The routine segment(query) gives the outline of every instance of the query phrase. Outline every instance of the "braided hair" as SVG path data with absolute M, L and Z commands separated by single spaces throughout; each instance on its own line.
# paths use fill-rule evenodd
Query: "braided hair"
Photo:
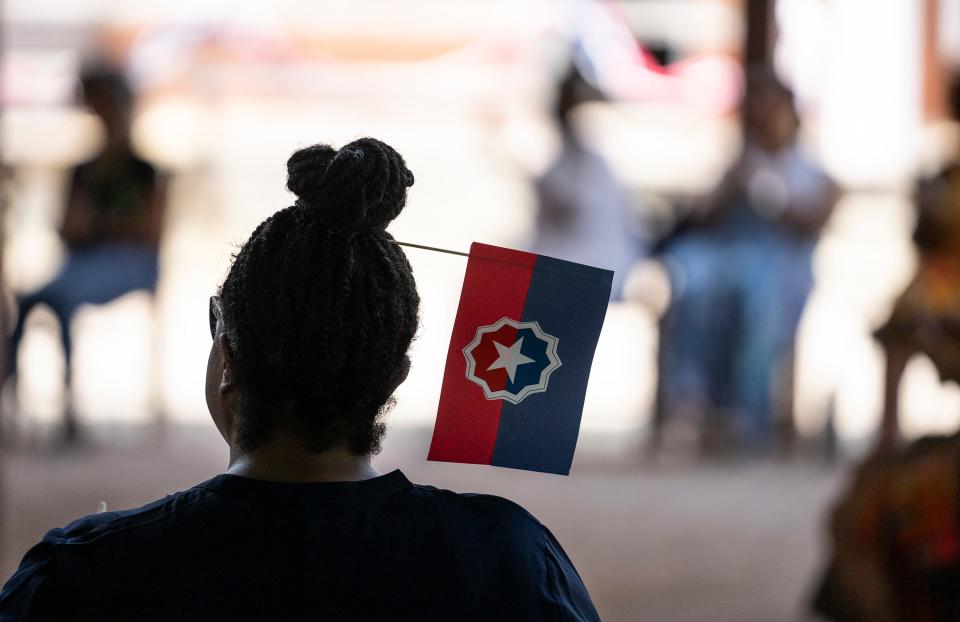
M 418 326 L 419 299 L 408 258 L 385 228 L 404 208 L 407 188 L 415 182 L 402 157 L 391 146 L 372 138 L 361 138 L 338 149 L 320 144 L 300 149 L 289 158 L 287 187 L 298 197 L 294 204 L 273 214 L 257 227 L 237 253 L 219 292 L 234 371 L 243 390 L 237 417 L 237 443 L 242 449 L 253 450 L 281 428 L 303 438 L 311 451 L 320 452 L 342 443 L 358 456 L 378 452 L 385 427 L 381 418 L 392 403 L 391 395 L 410 367 L 406 353 Z

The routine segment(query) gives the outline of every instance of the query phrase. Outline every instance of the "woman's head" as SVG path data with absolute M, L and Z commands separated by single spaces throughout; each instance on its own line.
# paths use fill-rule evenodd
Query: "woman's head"
M 85 67 L 79 76 L 79 101 L 98 116 L 104 125 L 108 140 L 124 140 L 129 132 L 130 118 L 134 103 L 134 93 L 127 78 L 120 69 L 104 63 L 97 63 Z
M 799 130 L 799 120 L 792 91 L 771 70 L 754 68 L 748 72 L 745 95 L 741 108 L 741 118 L 745 139 L 769 152 L 776 152 L 793 143 Z
M 295 204 L 277 212 L 260 224 L 240 249 L 218 295 L 221 315 L 208 369 L 207 398 L 216 421 L 219 409 L 230 407 L 234 442 L 243 450 L 254 450 L 279 431 L 293 435 L 314 453 L 341 446 L 358 455 L 377 452 L 384 429 L 380 416 L 410 366 L 406 353 L 417 328 L 419 301 L 411 269 L 403 251 L 384 228 L 402 211 L 413 176 L 398 153 L 387 144 L 371 138 L 361 138 L 337 150 L 324 144 L 300 149 L 289 158 L 287 187 L 298 196 Z

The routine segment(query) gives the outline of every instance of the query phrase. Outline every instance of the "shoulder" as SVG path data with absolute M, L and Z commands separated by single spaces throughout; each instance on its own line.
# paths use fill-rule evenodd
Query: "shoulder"
M 63 527 L 50 530 L 36 547 L 46 552 L 46 556 L 52 561 L 61 556 L 64 549 L 72 549 L 82 545 L 107 544 L 135 535 L 151 528 L 169 530 L 172 523 L 178 522 L 186 514 L 201 513 L 205 503 L 213 498 L 214 493 L 201 485 L 171 494 L 137 508 L 91 514 L 75 520 Z
M 171 494 L 137 508 L 93 514 L 77 519 L 60 529 L 53 530 L 47 534 L 57 544 L 80 544 L 91 543 L 113 534 L 132 531 L 181 516 L 183 510 L 202 507 L 205 501 L 209 501 L 215 494 L 201 485 Z
M 125 167 L 129 175 L 136 179 L 141 183 L 146 184 L 152 184 L 158 179 L 158 171 L 151 163 L 139 157 L 135 154 L 131 153 Z
M 494 495 L 477 493 L 460 493 L 427 485 L 414 484 L 411 494 L 416 498 L 428 499 L 459 518 L 482 522 L 494 522 L 517 529 L 539 532 L 544 526 L 528 511 L 520 505 L 508 499 Z
M 487 494 L 459 493 L 427 486 L 414 486 L 412 494 L 428 500 L 439 516 L 437 537 L 442 538 L 443 546 L 453 558 L 455 568 L 486 568 L 490 577 L 523 576 L 530 578 L 541 575 L 544 568 L 545 542 L 545 528 L 532 514 L 518 504 L 501 497 Z
M 74 165 L 70 170 L 70 177 L 73 183 L 83 180 L 89 176 L 92 169 L 94 160 L 90 159 Z
M 28 550 L 17 569 L 0 591 L 0 621 L 12 620 L 57 619 L 67 597 L 67 580 L 76 559 L 97 559 L 106 556 L 112 559 L 123 555 L 125 551 L 140 550 L 139 543 L 158 539 L 158 534 L 171 534 L 171 525 L 181 522 L 176 519 L 185 515 L 203 515 L 202 511 L 193 513 L 186 508 L 201 509 L 214 494 L 200 486 L 172 494 L 135 509 L 94 514 L 77 519 L 62 527 L 49 530 L 41 541 Z
M 796 174 L 804 175 L 824 182 L 829 180 L 829 177 L 820 163 L 819 159 L 806 147 L 799 143 L 795 143 L 787 149 L 785 160 L 788 167 Z
M 154 165 L 131 152 L 118 166 L 124 171 L 126 175 L 131 175 L 140 181 L 151 182 L 160 175 Z M 103 165 L 98 163 L 96 157 L 75 165 L 71 170 L 70 175 L 73 183 L 102 183 L 102 174 L 98 175 L 95 171 L 99 168 L 102 169 Z
M 455 554 L 454 573 L 463 572 L 471 575 L 464 580 L 480 588 L 481 594 L 498 594 L 498 605 L 514 615 L 522 611 L 524 619 L 599 620 L 586 588 L 569 557 L 551 532 L 527 510 L 513 501 L 490 494 L 458 493 L 429 486 L 415 485 L 412 493 L 432 500 L 445 508 L 446 520 L 455 540 L 451 549 Z M 477 612 L 493 606 L 485 600 L 476 604 Z
M 471 557 L 495 555 L 499 557 L 517 560 L 524 558 L 531 560 L 542 557 L 544 527 L 531 513 L 517 503 L 495 495 L 471 493 L 460 493 L 425 485 L 413 485 L 409 495 L 439 517 L 438 523 L 449 547 Z
M 131 165 L 139 174 L 152 176 L 156 174 L 156 168 L 149 162 L 135 155 L 131 155 Z

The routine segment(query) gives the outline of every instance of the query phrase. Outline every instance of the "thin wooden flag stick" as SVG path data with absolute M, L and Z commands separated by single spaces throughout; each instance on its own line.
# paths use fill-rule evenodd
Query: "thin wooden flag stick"
M 438 252 L 467 257 L 469 257 L 469 254 L 457 251 L 416 244 L 410 243 L 406 243 L 397 241 L 396 244 L 403 246 L 420 249 Z

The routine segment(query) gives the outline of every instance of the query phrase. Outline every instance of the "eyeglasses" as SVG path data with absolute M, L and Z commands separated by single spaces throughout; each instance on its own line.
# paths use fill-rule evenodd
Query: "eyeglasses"
M 219 296 L 214 295 L 209 298 L 209 312 L 208 310 L 211 339 L 215 339 L 217 334 L 217 326 L 223 322 L 223 314 Z

